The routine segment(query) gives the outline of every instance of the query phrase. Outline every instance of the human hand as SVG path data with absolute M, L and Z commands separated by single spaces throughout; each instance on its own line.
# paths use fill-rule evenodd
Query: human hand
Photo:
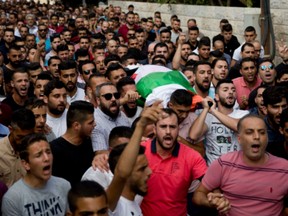
M 102 172 L 106 172 L 104 171 L 108 172 L 109 171 L 108 158 L 108 153 L 104 152 L 106 153 L 101 153 L 94 156 L 92 163 L 92 166 L 95 171 L 96 169 L 97 168 Z
M 230 203 L 228 199 L 224 197 L 224 195 L 220 193 L 215 193 L 211 192 L 207 194 L 207 198 L 209 203 L 212 207 L 215 207 L 218 211 L 219 213 L 223 214 L 227 214 L 231 207 Z
M 284 42 L 282 38 L 281 41 L 276 41 L 276 46 L 279 52 L 279 56 L 284 60 L 282 61 L 287 61 L 288 59 L 288 48 L 286 44 Z
M 163 112 L 163 106 L 161 105 L 162 101 L 163 100 L 157 100 L 151 105 L 153 106 L 148 107 L 144 107 L 143 111 L 142 111 L 140 119 L 138 123 L 142 125 L 144 127 L 150 124 L 152 124 L 158 121 L 159 119 L 167 117 L 167 114 Z

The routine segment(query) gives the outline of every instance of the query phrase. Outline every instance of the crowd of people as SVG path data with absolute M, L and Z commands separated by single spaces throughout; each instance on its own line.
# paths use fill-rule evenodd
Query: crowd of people
M 53 6 L 24 0 L 6 1 L 0 3 L 0 177 L 1 212 L 3 216 L 69 215 L 162 216 L 253 215 L 257 214 L 271 216 L 288 215 L 288 48 L 284 42 L 277 43 L 279 54 L 283 61 L 275 66 L 273 59 L 264 57 L 264 48 L 257 39 L 257 32 L 252 25 L 243 29 L 244 43 L 233 34 L 233 28 L 227 19 L 219 20 L 219 34 L 210 39 L 203 34 L 195 19 L 182 20 L 176 15 L 171 15 L 170 23 L 164 23 L 159 11 L 151 12 L 151 17 L 140 17 L 133 5 L 123 8 L 111 5 L 104 7 L 93 6 L 88 8 L 80 5 L 76 8 L 68 7 L 57 1 Z M 141 95 L 142 90 L 156 86 L 153 80 L 140 82 L 135 73 L 146 65 L 151 65 L 163 71 L 170 71 L 183 77 L 186 86 L 172 91 L 168 98 L 157 98 L 150 104 L 145 104 L 146 95 Z M 157 84 L 167 83 L 155 70 Z

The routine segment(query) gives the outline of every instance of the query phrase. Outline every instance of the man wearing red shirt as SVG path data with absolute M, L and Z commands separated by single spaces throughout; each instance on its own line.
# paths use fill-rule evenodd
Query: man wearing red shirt
M 129 29 L 133 29 L 135 30 L 139 28 L 139 26 L 135 24 L 134 23 L 134 13 L 131 11 L 129 11 L 126 15 L 126 24 L 123 25 L 119 28 L 118 33 L 120 35 L 122 35 L 126 43 L 127 42 L 128 42 L 127 34 Z
M 158 216 L 187 215 L 186 205 L 187 201 L 187 195 L 189 188 L 192 184 L 197 185 L 204 174 L 206 170 L 206 163 L 199 153 L 177 141 L 179 126 L 177 114 L 172 109 L 163 109 L 168 115 L 168 117 L 159 120 L 155 125 L 154 133 L 157 137 L 153 140 L 148 140 L 143 144 L 146 148 L 145 154 L 149 162 L 149 167 L 151 168 L 152 172 L 151 176 L 147 183 L 148 185 L 148 189 L 147 193 L 144 197 L 141 207 L 144 216 Z

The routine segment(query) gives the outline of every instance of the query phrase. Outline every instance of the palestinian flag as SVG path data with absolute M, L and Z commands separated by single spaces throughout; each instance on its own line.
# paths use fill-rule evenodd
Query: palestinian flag
M 135 81 L 137 90 L 140 95 L 146 100 L 145 104 L 149 106 L 159 99 L 163 100 L 163 106 L 166 107 L 171 95 L 175 90 L 180 89 L 186 89 L 194 93 L 193 89 L 183 73 L 179 71 L 170 69 L 162 66 L 152 65 L 144 65 L 139 67 L 135 73 L 131 76 Z

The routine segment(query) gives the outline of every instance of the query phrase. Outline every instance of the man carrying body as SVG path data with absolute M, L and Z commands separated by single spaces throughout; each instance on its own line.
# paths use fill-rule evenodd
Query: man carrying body
M 264 122 L 260 117 L 253 115 L 249 115 L 242 118 L 239 122 L 237 127 L 238 135 L 238 139 L 242 149 L 241 151 L 232 152 L 222 156 L 218 160 L 214 161 L 208 169 L 199 187 L 194 194 L 194 202 L 199 205 L 208 206 L 207 194 L 215 189 L 220 189 L 228 200 L 232 208 L 227 213 L 232 216 L 237 215 L 254 215 L 265 212 L 265 215 L 282 215 L 284 209 L 287 214 L 288 169 L 287 171 L 288 164 L 287 160 L 281 159 L 265 152 L 268 141 L 267 129 Z M 265 190 L 262 188 L 268 188 Z
M 145 154 L 148 160 L 152 173 L 147 185 L 148 187 L 148 191 L 141 204 L 141 208 L 144 216 L 153 215 L 160 215 L 164 216 L 173 215 L 186 215 L 187 191 L 193 181 L 195 185 L 204 174 L 206 169 L 206 164 L 201 155 L 188 147 L 178 142 L 177 139 L 179 129 L 178 122 L 178 118 L 176 113 L 170 109 L 163 109 L 163 111 L 167 116 L 157 121 L 155 125 L 154 132 L 157 135 L 155 139 L 147 141 L 143 144 L 146 148 Z
M 210 98 L 206 97 L 202 102 L 203 110 L 191 127 L 190 132 L 190 137 L 192 140 L 196 140 L 203 136 L 207 137 L 206 138 L 206 144 L 205 142 L 206 150 L 207 164 L 209 165 L 215 160 L 222 155 L 232 151 L 239 150 L 239 145 L 235 136 L 236 126 L 239 118 L 249 113 L 248 111 L 238 110 L 233 109 L 236 99 L 236 93 L 234 84 L 229 80 L 220 80 L 217 85 L 215 91 L 215 100 L 217 101 L 218 109 L 215 109 L 215 101 Z M 210 108 L 208 101 L 214 103 L 214 105 Z
M 127 118 L 124 113 L 120 111 L 120 93 L 118 93 L 116 88 L 111 82 L 99 84 L 96 88 L 96 99 L 98 107 L 95 111 L 94 115 L 97 120 L 97 124 L 92 134 L 93 151 L 107 151 L 109 147 L 108 140 L 110 132 L 115 126 L 130 126 L 129 120 Z

